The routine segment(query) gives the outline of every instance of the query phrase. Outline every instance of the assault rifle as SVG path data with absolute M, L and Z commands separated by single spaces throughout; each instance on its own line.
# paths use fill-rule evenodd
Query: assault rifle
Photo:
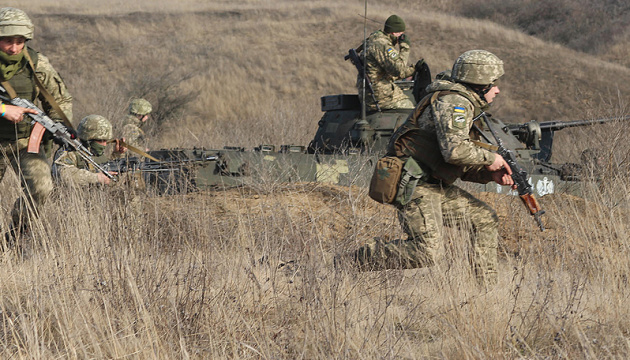
M 206 162 L 216 161 L 220 158 L 217 156 L 203 156 L 205 157 L 190 159 L 164 160 L 157 162 L 146 159 L 143 160 L 137 157 L 128 157 L 110 161 L 100 165 L 107 171 L 120 173 L 131 172 L 135 172 L 139 171 L 144 172 L 155 172 L 176 171 L 180 169 L 202 164 Z
M 5 103 L 35 110 L 37 114 L 26 113 L 31 119 L 31 123 L 33 127 L 29 140 L 27 151 L 30 153 L 39 153 L 39 149 L 42 138 L 45 132 L 48 131 L 57 143 L 65 147 L 73 150 L 89 163 L 109 178 L 116 181 L 115 177 L 97 163 L 92 158 L 93 154 L 84 146 L 78 137 L 74 134 L 61 122 L 56 122 L 49 117 L 40 109 L 30 101 L 22 98 L 16 97 L 12 99 L 4 87 L 0 86 L 0 99 Z
M 381 111 L 380 107 L 374 93 L 371 81 L 365 71 L 364 65 L 357 52 L 355 49 L 349 49 L 348 54 L 344 56 L 344 60 L 350 60 L 352 64 L 356 67 L 360 75 L 364 77 L 366 86 L 379 112 Z
M 491 123 L 484 111 L 474 119 L 483 118 L 489 130 L 495 139 L 497 148 L 496 152 L 503 157 L 512 170 L 512 174 L 511 176 L 517 188 L 518 195 L 535 219 L 541 231 L 545 230 L 541 217 L 545 212 L 540 206 L 533 193 L 533 189 L 531 185 L 528 181 L 528 174 L 517 162 L 515 154 L 510 150 L 504 147 L 502 140 L 497 135 L 491 125 Z M 492 143 L 493 142 L 486 138 L 488 142 Z M 483 134 L 480 130 L 479 134 Z

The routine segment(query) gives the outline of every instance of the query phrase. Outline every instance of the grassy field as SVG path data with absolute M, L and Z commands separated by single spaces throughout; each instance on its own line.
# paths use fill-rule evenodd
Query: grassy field
M 469 268 L 469 229 L 447 229 L 444 261 L 429 269 L 361 273 L 345 267 L 334 269 L 333 255 L 356 248 L 373 236 L 388 240 L 403 236 L 393 208 L 372 202 L 363 188 L 313 184 L 279 184 L 271 178 L 243 187 L 219 191 L 157 197 L 132 188 L 80 189 L 59 186 L 21 247 L 0 255 L 0 359 L 75 359 L 100 358 L 170 359 L 249 358 L 447 359 L 524 358 L 616 359 L 629 357 L 629 223 L 626 124 L 614 124 L 586 129 L 566 130 L 558 134 L 554 160 L 579 162 L 583 149 L 596 148 L 607 153 L 603 185 L 585 184 L 584 199 L 561 194 L 540 198 L 548 231 L 540 233 L 517 197 L 479 193 L 480 198 L 496 208 L 501 220 L 499 284 L 491 289 L 478 289 Z M 318 127 L 320 95 L 354 92 L 355 69 L 342 58 L 349 48 L 357 46 L 363 37 L 363 2 L 255 0 L 203 2 L 199 0 L 123 2 L 12 0 L 4 3 L 27 10 L 37 28 L 32 46 L 48 56 L 64 78 L 75 99 L 75 123 L 88 114 L 102 114 L 119 126 L 129 99 L 142 95 L 157 109 L 149 131 L 153 148 L 238 145 L 250 148 L 259 144 L 308 144 Z M 623 63 L 588 48 L 580 52 L 486 20 L 458 17 L 458 0 L 439 2 L 386 1 L 368 6 L 368 29 L 378 29 L 389 14 L 396 13 L 406 19 L 412 43 L 412 58 L 425 58 L 434 73 L 447 69 L 461 52 L 478 47 L 493 51 L 507 63 L 493 114 L 508 122 L 581 119 L 627 115 L 630 71 Z M 0 185 L 0 228 L 6 229 L 9 209 L 20 192 L 16 176 L 10 171 Z M 608 45 L 626 52 L 621 40 Z

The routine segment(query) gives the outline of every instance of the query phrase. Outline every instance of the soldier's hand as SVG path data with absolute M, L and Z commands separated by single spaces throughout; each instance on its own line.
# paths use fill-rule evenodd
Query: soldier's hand
M 121 144 L 124 143 L 124 138 L 121 139 L 114 139 L 113 141 L 115 145 L 114 146 L 114 153 L 123 154 L 129 150 L 124 146 Z
M 516 187 L 513 178 L 507 173 L 506 169 L 500 169 L 502 170 L 492 172 L 492 177 L 493 181 L 500 185 L 511 186 L 514 188 Z
M 108 185 L 111 183 L 111 179 L 109 177 L 102 173 L 98 173 L 97 175 L 97 179 L 99 183 L 106 185 Z M 110 172 L 112 171 L 108 172 L 112 175 L 118 175 L 118 172 Z
M 399 44 L 403 44 L 403 43 L 407 45 L 408 46 L 410 46 L 410 41 L 409 36 L 403 33 L 398 38 L 398 40 Z
M 18 123 L 25 119 L 27 113 L 35 114 L 39 113 L 36 110 L 17 106 L 5 104 L 2 107 L 4 111 L 2 118 L 9 121 L 13 123 Z
M 501 155 L 497 154 L 495 154 L 495 158 L 493 163 L 490 165 L 486 165 L 486 169 L 492 172 L 497 171 L 504 169 L 506 170 L 508 175 L 512 175 L 512 171 L 510 167 Z

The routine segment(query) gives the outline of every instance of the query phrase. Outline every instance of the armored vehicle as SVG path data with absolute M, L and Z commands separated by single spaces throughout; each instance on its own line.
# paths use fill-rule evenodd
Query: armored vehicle
M 368 186 L 375 162 L 383 153 L 395 129 L 402 124 L 411 113 L 412 109 L 383 110 L 366 113 L 358 94 L 325 95 L 321 99 L 322 118 L 318 121 L 318 130 L 309 145 L 262 145 L 250 150 L 244 148 L 227 146 L 221 149 L 166 149 L 148 152 L 154 157 L 165 162 L 159 165 L 146 159 L 143 167 L 136 164 L 136 169 L 143 170 L 145 181 L 162 192 L 176 192 L 260 183 L 272 185 L 289 182 L 323 182 L 347 186 L 351 185 Z M 591 120 L 538 122 L 534 121 L 516 124 L 507 124 L 496 118 L 488 116 L 491 126 L 506 148 L 514 152 L 520 165 L 527 173 L 535 195 L 540 196 L 553 193 L 564 193 L 579 194 L 580 166 L 575 164 L 554 164 L 550 162 L 555 132 L 564 128 L 604 123 L 629 118 L 612 118 Z M 424 89 L 431 80 L 430 70 L 424 63 L 418 70 L 413 80 L 396 82 L 416 102 L 424 96 Z M 479 141 L 496 144 L 495 140 L 484 122 L 478 121 L 475 126 Z M 504 193 L 514 193 L 510 188 L 491 183 L 479 186 L 477 190 Z

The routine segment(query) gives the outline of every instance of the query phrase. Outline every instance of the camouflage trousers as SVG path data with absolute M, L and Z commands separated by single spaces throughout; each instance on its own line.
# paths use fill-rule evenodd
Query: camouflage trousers
M 45 151 L 40 148 L 40 153 L 36 154 L 29 153 L 25 150 L 29 139 L 21 139 L 16 142 L 0 142 L 0 181 L 2 181 L 9 166 L 18 174 L 23 191 L 23 195 L 19 197 L 16 201 L 11 214 L 12 220 L 12 227 L 23 229 L 28 227 L 28 215 L 31 214 L 36 216 L 51 193 L 53 189 L 53 184 L 50 165 L 45 155 Z
M 415 107 L 414 102 L 395 84 L 391 84 L 392 88 L 385 91 L 377 91 L 376 99 L 381 110 L 398 109 L 414 109 Z M 365 96 L 366 97 L 365 101 L 367 109 L 371 111 L 376 111 L 377 109 L 376 105 L 368 89 Z M 361 97 L 362 92 L 361 91 L 362 86 L 360 84 L 359 89 L 359 96 Z
M 457 186 L 424 183 L 417 186 L 410 202 L 405 206 L 399 206 L 399 219 L 408 238 L 407 240 L 396 240 L 386 243 L 373 240 L 355 252 L 355 259 L 362 269 L 413 268 L 431 266 L 444 255 L 444 226 L 456 226 L 470 230 L 472 243 L 471 260 L 473 271 L 480 284 L 491 285 L 497 282 L 497 271 L 498 216 L 491 207 Z

